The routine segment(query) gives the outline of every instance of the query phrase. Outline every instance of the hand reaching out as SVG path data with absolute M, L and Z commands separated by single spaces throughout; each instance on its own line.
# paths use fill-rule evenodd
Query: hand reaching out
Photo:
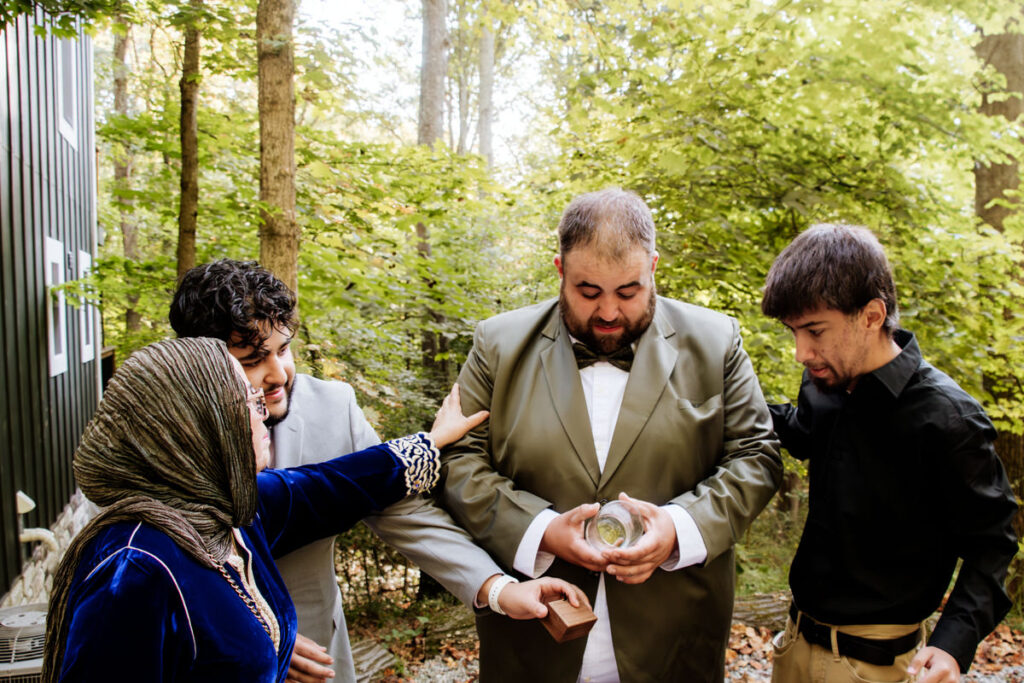
M 444 399 L 436 415 L 429 435 L 439 449 L 456 441 L 485 420 L 489 415 L 489 411 L 480 411 L 467 417 L 462 414 L 459 385 L 455 383 L 450 392 Z

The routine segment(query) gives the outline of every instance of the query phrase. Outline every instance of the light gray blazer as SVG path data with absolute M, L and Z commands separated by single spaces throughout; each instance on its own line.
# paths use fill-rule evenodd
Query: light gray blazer
M 386 542 L 437 580 L 464 603 L 471 606 L 479 588 L 489 576 L 503 571 L 432 499 L 422 496 L 412 496 L 363 521 Z M 381 442 L 357 404 L 353 389 L 345 382 L 320 380 L 297 373 L 292 390 L 288 417 L 272 429 L 273 467 L 282 468 L 323 461 L 374 445 Z M 355 683 L 355 674 L 340 593 L 334 567 L 334 538 L 328 538 L 310 544 L 278 559 L 277 564 L 294 602 L 298 617 L 298 632 L 327 647 L 335 659 L 336 683 Z

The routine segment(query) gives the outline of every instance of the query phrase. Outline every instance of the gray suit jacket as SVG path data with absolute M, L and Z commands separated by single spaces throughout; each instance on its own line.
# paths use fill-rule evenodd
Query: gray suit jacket
M 604 469 L 599 468 L 581 382 L 566 329 L 554 300 L 501 315 L 480 324 L 459 381 L 464 412 L 490 409 L 491 419 L 445 452 L 444 502 L 455 517 L 506 566 L 510 566 L 524 532 L 539 512 L 550 507 L 561 513 L 581 504 L 615 498 L 620 491 L 655 504 L 679 504 L 694 518 L 708 552 L 705 564 L 668 572 L 659 569 L 641 586 L 605 581 L 613 642 L 622 682 L 721 681 L 733 600 L 734 566 L 732 546 L 775 492 L 783 471 L 769 413 L 734 319 L 706 309 L 659 297 L 653 322 L 639 340 Z M 477 619 L 481 648 L 481 681 L 572 683 L 580 670 L 585 638 L 557 645 L 537 622 L 514 622 L 497 614 L 483 613 Z M 574 582 L 595 599 L 598 575 L 557 558 L 548 573 Z
M 464 603 L 471 605 L 479 588 L 488 577 L 502 571 L 445 512 L 425 496 L 412 496 L 363 521 L 384 540 L 437 580 Z M 284 468 L 322 461 L 378 444 L 379 439 L 357 404 L 353 389 L 345 382 L 320 380 L 298 373 L 293 384 L 289 416 L 272 429 L 273 456 L 272 467 Z M 335 661 L 336 683 L 355 683 L 355 673 L 334 565 L 334 538 L 327 538 L 310 544 L 278 559 L 277 564 L 296 606 L 299 632 L 328 648 Z

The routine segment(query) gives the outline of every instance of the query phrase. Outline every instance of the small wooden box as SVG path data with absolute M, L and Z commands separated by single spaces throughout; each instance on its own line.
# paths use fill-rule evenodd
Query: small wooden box
M 556 642 L 561 643 L 581 637 L 587 634 L 597 620 L 591 609 L 582 604 L 577 608 L 573 607 L 567 600 L 561 599 L 547 603 L 548 615 L 541 620 Z

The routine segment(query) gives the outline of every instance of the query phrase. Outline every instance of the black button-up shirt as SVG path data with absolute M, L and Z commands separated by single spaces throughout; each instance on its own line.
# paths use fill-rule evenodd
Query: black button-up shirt
M 894 339 L 904 350 L 888 364 L 859 378 L 852 392 L 819 390 L 805 371 L 796 409 L 791 405 L 770 406 L 775 427 L 782 443 L 794 457 L 809 460 L 809 505 L 807 522 L 790 571 L 790 583 L 797 607 L 819 621 L 834 624 L 912 624 L 926 619 L 939 605 L 960 557 L 964 560 L 957 581 L 929 644 L 950 653 L 967 672 L 978 644 L 1006 614 L 1011 605 L 1003 586 L 1007 568 L 1018 547 L 1011 523 L 1018 505 L 993 446 L 996 432 L 980 405 L 950 378 L 924 361 L 913 334 L 900 330 Z

